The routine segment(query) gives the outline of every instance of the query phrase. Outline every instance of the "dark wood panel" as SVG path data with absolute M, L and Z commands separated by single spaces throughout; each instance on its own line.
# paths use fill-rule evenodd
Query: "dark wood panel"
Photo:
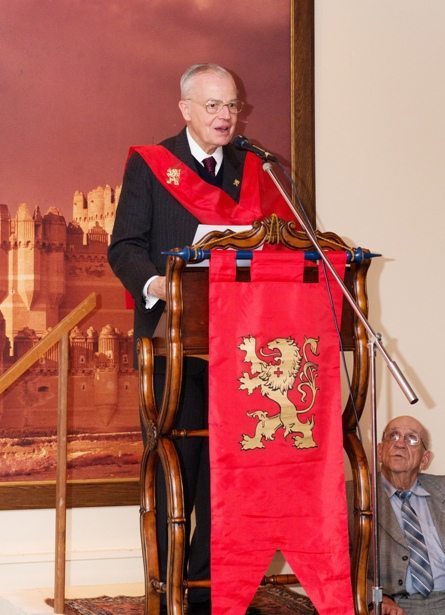
M 89 481 L 71 481 L 67 483 L 67 504 L 68 508 L 80 507 L 138 505 L 140 500 L 140 493 L 139 480 L 135 479 L 114 480 L 110 479 Z M 0 483 L 0 510 L 15 509 L 42 509 L 55 507 L 55 482 L 26 482 Z
M 316 225 L 315 163 L 315 112 L 314 67 L 314 0 L 292 0 L 291 5 L 291 147 L 291 159 L 292 173 L 298 194 L 314 229 Z

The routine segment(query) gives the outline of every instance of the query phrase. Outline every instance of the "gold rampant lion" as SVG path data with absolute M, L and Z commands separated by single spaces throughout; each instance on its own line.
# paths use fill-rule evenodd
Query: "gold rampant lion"
M 245 352 L 244 363 L 250 363 L 250 374 L 245 371 L 239 379 L 241 390 L 245 390 L 250 396 L 258 387 L 263 395 L 278 404 L 280 411 L 275 415 L 269 416 L 267 411 L 257 410 L 247 413 L 248 417 L 257 418 L 258 422 L 254 437 L 243 434 L 241 444 L 242 450 L 249 450 L 257 448 L 264 448 L 263 440 L 274 440 L 277 429 L 284 428 L 284 438 L 291 433 L 298 434 L 293 437 L 295 448 L 312 448 L 317 446 L 313 437 L 314 417 L 302 423 L 297 415 L 309 412 L 315 403 L 317 391 L 316 381 L 318 365 L 308 358 L 309 351 L 316 356 L 319 338 L 305 338 L 301 352 L 293 338 L 276 338 L 267 344 L 269 354 L 260 349 L 261 356 L 270 360 L 266 362 L 256 354 L 256 338 L 250 335 L 242 339 L 239 349 Z M 306 403 L 308 392 L 311 396 L 307 407 L 299 410 L 289 398 L 288 393 L 293 389 L 297 376 L 300 381 L 297 388 L 302 402 Z M 303 357 L 305 362 L 301 366 Z

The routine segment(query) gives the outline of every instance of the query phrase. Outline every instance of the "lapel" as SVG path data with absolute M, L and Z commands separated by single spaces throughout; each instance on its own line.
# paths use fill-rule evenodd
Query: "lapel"
M 183 162 L 193 170 L 195 170 L 195 165 L 193 156 L 191 154 L 187 139 L 185 127 L 176 137 L 169 139 L 161 143 Z
M 244 159 L 233 146 L 229 145 L 223 148 L 224 155 L 223 176 L 222 189 L 237 202 L 239 202 L 242 177 L 242 160 Z
M 400 527 L 391 505 L 390 501 L 383 487 L 381 480 L 378 480 L 378 487 L 379 517 L 379 523 L 380 529 L 386 532 L 394 540 L 401 545 L 406 548 L 407 546 L 404 534 Z

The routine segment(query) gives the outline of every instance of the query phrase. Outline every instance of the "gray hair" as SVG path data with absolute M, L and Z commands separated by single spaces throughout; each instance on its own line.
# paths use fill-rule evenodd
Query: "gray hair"
M 189 94 L 193 78 L 200 74 L 211 72 L 223 76 L 233 78 L 232 74 L 226 69 L 218 64 L 208 63 L 204 63 L 200 64 L 195 64 L 187 68 L 180 78 L 180 87 L 181 99 L 185 99 Z

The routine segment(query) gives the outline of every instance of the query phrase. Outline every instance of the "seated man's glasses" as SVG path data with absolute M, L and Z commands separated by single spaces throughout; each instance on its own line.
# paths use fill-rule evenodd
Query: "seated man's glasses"
M 231 114 L 236 114 L 240 113 L 243 107 L 244 103 L 239 100 L 234 100 L 224 103 L 223 101 L 211 99 L 204 103 L 200 103 L 191 99 L 186 99 L 192 101 L 205 107 L 207 112 L 212 115 L 219 113 L 222 109 L 226 106 Z
M 388 432 L 383 435 L 383 440 L 386 442 L 397 442 L 403 439 L 407 445 L 415 447 L 422 444 L 426 450 L 426 447 L 419 435 L 413 432 L 412 433 L 402 434 L 398 430 L 393 430 Z

